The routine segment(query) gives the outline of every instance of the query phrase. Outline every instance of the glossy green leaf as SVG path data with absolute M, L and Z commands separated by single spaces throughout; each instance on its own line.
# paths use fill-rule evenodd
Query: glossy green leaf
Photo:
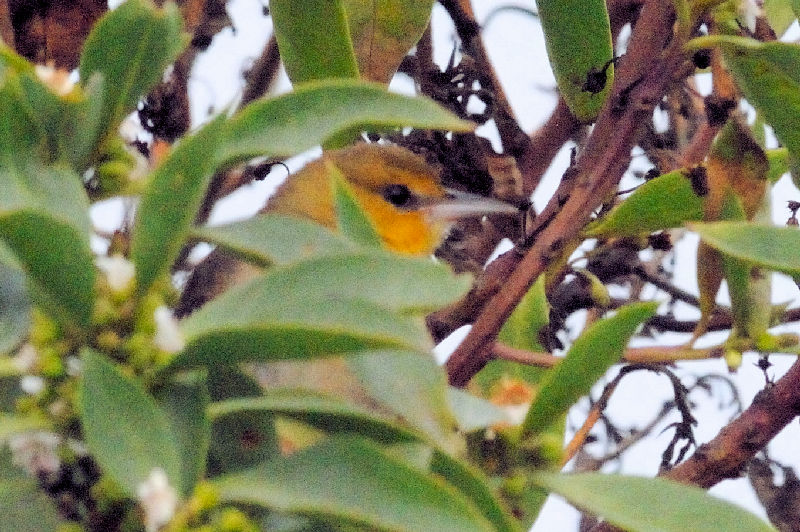
M 763 10 L 768 22 L 778 37 L 782 36 L 793 22 L 798 18 L 795 10 L 800 3 L 795 0 L 764 0 L 763 5 Z
M 554 423 L 581 397 L 587 394 L 592 386 L 611 366 L 619 361 L 630 338 L 641 323 L 653 316 L 658 306 L 655 302 L 631 304 L 620 308 L 614 316 L 600 320 L 587 328 L 575 341 L 562 361 L 550 371 L 543 381 L 539 392 L 531 406 L 523 425 L 523 432 L 527 435 L 541 433 Z
M 465 462 L 454 458 L 438 450 L 434 450 L 430 465 L 430 472 L 440 476 L 467 496 L 470 500 L 492 524 L 497 531 L 504 532 L 522 531 L 522 527 L 510 514 L 505 506 L 497 497 L 489 484 L 489 480 L 478 470 Z
M 403 96 L 387 92 L 381 85 L 355 80 L 335 79 L 305 84 L 293 92 L 271 99 L 253 102 L 230 120 L 223 136 L 218 158 L 219 164 L 228 164 L 258 156 L 288 157 L 318 145 L 345 132 L 357 130 L 389 130 L 405 126 L 423 129 L 438 129 L 464 132 L 473 130 L 475 124 L 459 119 L 427 98 Z
M 209 408 L 209 415 L 215 420 L 250 412 L 262 412 L 298 420 L 328 433 L 345 433 L 356 434 L 386 444 L 415 441 L 419 438 L 418 434 L 398 424 L 394 421 L 378 415 L 370 411 L 330 396 L 310 391 L 294 389 L 290 390 L 271 390 L 258 397 L 236 398 L 211 404 Z
M 512 347 L 532 351 L 540 351 L 544 350 L 539 341 L 539 332 L 549 324 L 550 307 L 547 300 L 545 290 L 545 276 L 541 275 L 522 299 L 503 326 L 498 335 L 499 341 Z M 484 392 L 488 392 L 494 383 L 504 377 L 520 378 L 529 383 L 536 383 L 541 379 L 545 372 L 543 368 L 525 365 L 502 360 L 492 360 L 474 377 L 473 382 L 479 385 Z
M 328 523 L 394 531 L 447 532 L 490 531 L 494 528 L 459 491 L 439 479 L 421 472 L 402 461 L 392 457 L 375 444 L 353 438 L 335 437 L 282 459 L 271 461 L 255 469 L 221 478 L 213 482 L 223 501 L 258 505 L 273 509 L 316 517 Z
M 572 112 L 580 121 L 587 122 L 592 121 L 598 114 L 608 94 L 613 81 L 613 65 L 608 66 L 604 84 L 598 79 L 595 87 L 588 77 L 593 74 L 597 75 L 612 60 L 613 54 L 609 19 L 604 0 L 538 0 L 537 5 L 539 18 L 544 32 L 547 51 L 558 85 L 559 91 Z
M 375 227 L 361 207 L 340 170 L 331 162 L 325 162 L 331 180 L 333 181 L 332 186 L 338 228 L 342 235 L 354 242 L 363 246 L 379 248 L 382 246 L 382 241 Z
M 274 214 L 265 214 L 246 220 L 225 225 L 192 229 L 191 235 L 197 239 L 221 246 L 246 260 L 261 266 L 278 265 L 287 265 L 311 258 L 326 255 L 346 254 L 355 250 L 357 246 L 353 243 L 323 226 L 306 219 Z
M 168 364 L 168 370 L 203 365 L 231 364 L 244 361 L 264 361 L 316 357 L 384 347 L 419 349 L 429 349 L 426 333 L 419 323 L 390 311 L 386 307 L 347 293 L 357 291 L 353 273 L 342 273 L 346 281 L 338 293 L 325 286 L 324 277 L 332 272 L 316 268 L 317 263 L 336 267 L 336 262 L 326 262 L 327 256 L 314 264 L 302 263 L 290 268 L 270 271 L 266 275 L 233 288 L 192 314 L 182 323 L 188 346 Z
M 161 79 L 165 70 L 187 43 L 182 36 L 182 22 L 178 6 L 167 2 L 163 8 L 154 8 L 151 2 L 143 0 L 128 0 L 117 8 L 105 14 L 94 26 L 84 45 L 79 67 L 80 79 L 87 83 L 96 72 L 103 76 L 103 109 L 101 122 L 109 133 L 114 131 L 125 116 L 135 109 L 140 97 Z
M 195 322 L 213 324 L 217 316 L 259 316 L 277 309 L 278 300 L 284 300 L 279 309 L 290 306 L 291 302 L 303 303 L 310 301 L 330 302 L 339 299 L 343 300 L 356 299 L 368 302 L 393 311 L 408 314 L 424 314 L 457 300 L 469 289 L 470 281 L 467 276 L 454 276 L 448 267 L 423 258 L 407 257 L 376 250 L 365 249 L 345 254 L 324 256 L 296 263 L 284 268 L 271 270 L 261 279 L 249 281 L 245 286 L 236 286 L 192 315 L 186 322 L 186 331 L 191 334 L 196 329 Z M 415 280 L 413 286 L 409 286 L 409 279 Z
M 655 178 L 643 184 L 610 213 L 593 224 L 585 231 L 588 237 L 611 236 L 632 236 L 680 226 L 689 221 L 700 221 L 703 217 L 703 199 L 694 193 L 690 180 L 684 172 L 679 170 Z
M 433 5 L 433 0 L 381 0 L 374 2 L 364 2 L 360 0 L 343 0 L 348 22 L 350 34 L 358 65 L 362 78 L 381 83 L 388 84 L 403 59 L 416 44 L 422 35 L 430 19 Z
M 698 233 L 705 242 L 724 253 L 766 268 L 794 275 L 800 274 L 800 231 L 792 227 L 777 227 L 744 222 L 718 222 L 714 223 L 696 223 L 689 225 L 690 229 Z
M 73 172 L 61 168 L 40 166 L 30 163 L 21 166 L 7 165 L 0 170 L 0 187 L 5 192 L 0 197 L 0 238 L 13 253 L 16 260 L 26 274 L 37 297 L 44 299 L 43 306 L 62 322 L 85 326 L 90 322 L 94 301 L 94 285 L 95 273 L 89 239 L 88 201 L 78 178 Z
M 196 484 L 203 476 L 205 471 L 210 439 L 211 424 L 206 412 L 210 399 L 204 375 L 198 373 L 185 376 L 179 380 L 170 381 L 156 393 L 156 397 L 162 410 L 166 413 L 172 428 L 172 436 L 177 445 L 180 457 L 182 496 L 190 495 Z
M 131 257 L 136 267 L 137 290 L 141 293 L 146 292 L 159 276 L 166 273 L 182 247 L 214 171 L 214 156 L 219 139 L 222 121 L 218 118 L 192 136 L 184 137 L 172 153 L 155 171 L 139 206 L 131 246 Z
M 208 474 L 212 476 L 244 470 L 264 461 L 279 455 L 279 444 L 273 416 L 267 411 L 242 411 L 230 416 L 211 416 L 207 409 L 207 414 L 213 424 L 208 459 Z M 215 402 L 230 400 L 261 397 L 262 391 L 259 383 L 236 366 L 219 366 L 208 372 L 207 383 L 211 398 Z
M 726 63 L 748 101 L 762 113 L 767 122 L 772 126 L 778 138 L 793 156 L 800 156 L 800 130 L 795 126 L 800 118 L 800 45 L 778 42 L 761 43 L 752 39 L 733 37 L 720 37 L 714 41 L 720 45 Z
M 30 325 L 30 301 L 25 285 L 25 274 L 19 270 L 0 262 L 0 356 L 13 350 L 27 336 Z
M 387 350 L 361 353 L 348 358 L 348 365 L 368 393 L 385 406 L 403 417 L 405 421 L 425 434 L 441 447 L 451 452 L 457 451 L 460 443 L 455 434 L 457 423 L 449 405 L 447 380 L 444 371 L 438 366 L 430 355 L 412 352 Z
M 74 228 L 39 212 L 24 210 L 0 214 L 0 237 L 15 253 L 19 261 L 23 263 L 26 274 L 39 295 L 44 297 L 47 311 L 62 322 L 85 326 L 90 323 L 94 300 L 94 286 L 95 274 L 92 255 L 88 245 Z
M 698 487 L 681 484 L 661 478 L 644 478 L 592 473 L 568 475 L 542 474 L 534 476 L 536 482 L 547 489 L 562 496 L 579 508 L 600 516 L 615 525 L 634 532 L 685 532 L 688 524 L 693 532 L 775 532 L 775 529 L 751 513 L 732 503 L 713 497 Z
M 328 78 L 359 78 L 359 73 L 350 36 L 345 10 L 340 0 L 311 0 L 300 2 L 289 0 L 272 0 L 269 5 L 281 58 L 291 81 L 296 84 Z
M 83 373 L 79 388 L 81 427 L 87 446 L 102 468 L 128 495 L 136 496 L 137 486 L 148 478 L 154 469 L 159 468 L 165 472 L 170 484 L 180 492 L 184 492 L 179 446 L 172 432 L 172 426 L 167 415 L 139 383 L 124 375 L 117 367 L 101 354 L 85 349 L 82 353 Z

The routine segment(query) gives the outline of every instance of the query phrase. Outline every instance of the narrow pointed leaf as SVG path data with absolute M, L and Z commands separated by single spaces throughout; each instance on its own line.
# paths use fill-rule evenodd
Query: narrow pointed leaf
M 388 408 L 399 414 L 412 426 L 429 436 L 437 445 L 451 452 L 456 451 L 459 444 L 455 432 L 457 424 L 449 405 L 447 380 L 442 368 L 438 366 L 430 355 L 412 352 L 387 350 L 383 351 L 367 352 L 350 357 L 347 361 L 350 368 L 370 395 Z
M 588 237 L 611 236 L 619 237 L 639 235 L 665 229 L 682 226 L 686 221 L 700 221 L 703 217 L 703 198 L 695 193 L 689 177 L 682 171 L 674 171 L 655 178 L 643 184 L 610 213 L 590 226 L 585 233 Z
M 800 274 L 800 230 L 792 227 L 779 227 L 743 222 L 718 222 L 714 223 L 696 223 L 690 225 L 690 229 L 698 233 L 705 242 L 724 253 L 766 268 L 794 275 Z
M 182 379 L 170 382 L 158 391 L 157 397 L 160 406 L 169 419 L 172 429 L 172 435 L 176 443 L 180 457 L 182 496 L 190 495 L 196 484 L 204 476 L 210 440 L 210 421 L 205 411 L 210 399 L 204 376 L 196 373 Z
M 290 0 L 272 0 L 269 6 L 280 54 L 290 80 L 295 84 L 329 78 L 359 78 L 359 73 L 348 27 L 347 18 L 341 0 L 313 0 L 302 2 Z
M 340 170 L 329 160 L 326 164 L 330 178 L 333 182 L 332 187 L 337 218 L 337 227 L 343 236 L 362 246 L 378 248 L 382 246 L 381 239 L 375 227 L 358 203 L 353 193 Z
M 523 530 L 518 521 L 512 517 L 505 506 L 497 497 L 489 484 L 489 480 L 479 470 L 464 462 L 435 449 L 432 458 L 430 466 L 431 472 L 440 476 L 457 488 L 475 505 L 492 524 L 498 532 L 513 532 Z
M 260 505 L 272 509 L 316 517 L 331 524 L 350 525 L 378 530 L 455 532 L 490 531 L 494 528 L 459 491 L 439 479 L 416 470 L 405 462 L 392 457 L 375 445 L 359 439 L 338 437 L 298 452 L 287 458 L 276 459 L 250 471 L 224 477 L 213 482 L 223 501 Z
M 138 485 L 147 479 L 155 468 L 161 468 L 166 474 L 170 484 L 183 493 L 180 459 L 177 442 L 173 438 L 171 424 L 165 412 L 159 408 L 154 399 L 135 381 L 125 375 L 101 354 L 85 349 L 82 354 L 83 372 L 80 384 L 80 417 L 83 434 L 89 449 L 104 471 L 130 496 L 136 496 Z
M 364 2 L 360 0 L 343 0 L 347 16 L 350 34 L 361 77 L 368 80 L 388 84 L 403 59 L 416 44 L 422 35 L 430 19 L 433 5 L 433 0 L 380 0 L 376 2 Z
M 544 32 L 547 51 L 558 85 L 559 91 L 576 118 L 584 122 L 594 120 L 602 106 L 613 82 L 613 66 L 608 66 L 604 78 L 595 78 L 611 60 L 613 55 L 609 18 L 604 0 L 538 0 L 537 5 L 539 18 Z
M 600 516 L 615 525 L 634 532 L 685 532 L 690 522 L 692 532 L 775 532 L 775 529 L 751 513 L 731 503 L 712 496 L 701 489 L 660 478 L 644 478 L 588 473 L 571 475 L 539 474 L 534 477 L 537 483 L 547 489 L 564 497 L 579 508 Z
M 267 214 L 246 220 L 220 226 L 197 228 L 192 230 L 192 237 L 221 246 L 247 260 L 261 266 L 278 265 L 287 265 L 311 258 L 327 255 L 346 254 L 355 250 L 356 245 L 321 225 L 305 219 L 275 214 Z
M 85 326 L 89 324 L 94 303 L 94 289 L 95 271 L 89 241 L 88 201 L 77 176 L 73 172 L 58 168 L 29 165 L 21 167 L 6 166 L 0 174 L 0 186 L 5 191 L 0 197 L 0 239 L 13 254 L 38 296 L 45 299 L 42 303 L 62 322 Z
M 221 165 L 263 155 L 287 157 L 321 144 L 342 133 L 357 130 L 390 130 L 405 126 L 423 129 L 439 129 L 463 132 L 475 129 L 472 123 L 459 119 L 427 98 L 403 96 L 387 92 L 381 85 L 355 80 L 340 79 L 308 83 L 293 92 L 272 99 L 253 102 L 229 121 L 222 139 L 218 160 Z
M 330 396 L 310 391 L 294 390 L 273 390 L 266 392 L 263 396 L 248 398 L 237 398 L 210 404 L 209 415 L 215 420 L 237 415 L 244 412 L 264 412 L 301 421 L 328 433 L 344 433 L 356 434 L 386 444 L 414 441 L 418 440 L 420 435 L 400 425 L 395 421 L 379 416 L 372 412 Z
M 754 105 L 773 128 L 777 137 L 795 157 L 800 156 L 800 131 L 795 127 L 800 117 L 800 45 L 779 42 L 761 43 L 752 39 L 725 37 L 718 40 L 727 65 L 748 101 Z
M 523 425 L 524 434 L 540 433 L 554 423 L 581 397 L 587 394 L 594 383 L 615 363 L 619 361 L 630 338 L 642 322 L 653 316 L 659 303 L 636 303 L 620 308 L 614 316 L 600 320 L 589 327 L 576 339 L 563 361 L 551 370 L 542 382 L 540 391 L 531 406 Z
M 156 169 L 138 210 L 131 247 L 131 257 L 136 267 L 137 290 L 141 293 L 146 292 L 159 276 L 167 272 L 181 249 L 214 171 L 214 157 L 222 122 L 218 118 L 190 137 L 185 137 L 163 163 Z
M 156 9 L 146 0 L 129 0 L 102 17 L 95 26 L 84 44 L 79 70 L 81 80 L 88 81 L 97 72 L 103 76 L 103 123 L 109 132 L 118 126 L 124 116 L 134 110 L 139 99 L 162 78 L 165 68 L 175 59 L 187 42 L 182 38 L 182 23 L 179 10 L 175 4 L 167 3 L 164 8 Z

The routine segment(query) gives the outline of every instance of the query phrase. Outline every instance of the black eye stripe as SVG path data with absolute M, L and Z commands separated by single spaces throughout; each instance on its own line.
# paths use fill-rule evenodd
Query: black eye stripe
M 400 207 L 408 206 L 411 201 L 413 196 L 410 190 L 407 186 L 400 184 L 391 184 L 384 188 L 383 193 L 383 197 L 390 203 L 395 206 Z

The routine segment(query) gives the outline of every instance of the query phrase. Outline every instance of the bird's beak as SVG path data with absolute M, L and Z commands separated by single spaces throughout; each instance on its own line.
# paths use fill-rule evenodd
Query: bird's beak
M 463 218 L 478 217 L 495 214 L 518 215 L 521 211 L 518 206 L 496 199 L 456 190 L 448 189 L 446 198 L 433 200 L 429 204 L 420 206 L 420 210 L 427 214 L 431 219 L 446 221 L 455 221 Z

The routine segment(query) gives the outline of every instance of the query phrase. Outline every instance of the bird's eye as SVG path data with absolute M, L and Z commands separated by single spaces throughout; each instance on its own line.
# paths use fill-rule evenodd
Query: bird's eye
M 383 196 L 388 202 L 397 207 L 402 207 L 407 206 L 412 198 L 412 194 L 407 186 L 400 184 L 393 184 L 388 186 L 384 189 Z

